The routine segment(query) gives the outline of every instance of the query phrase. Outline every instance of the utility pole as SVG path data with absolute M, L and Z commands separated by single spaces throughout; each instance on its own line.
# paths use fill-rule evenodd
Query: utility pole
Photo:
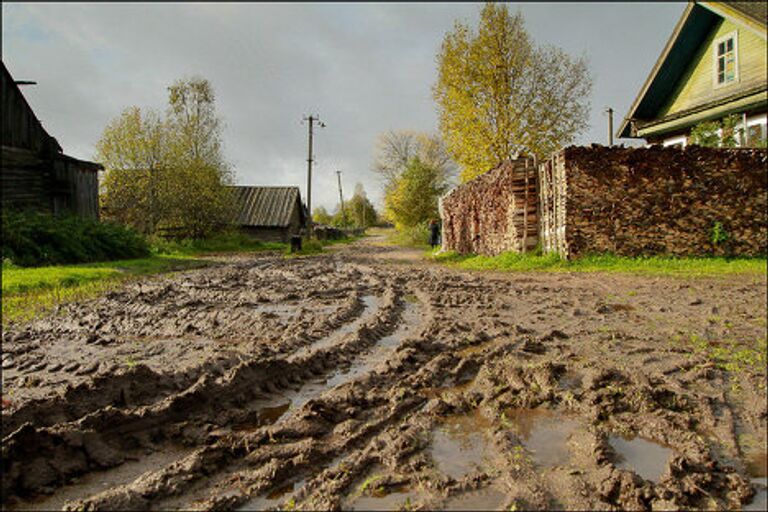
M 308 234 L 307 239 L 312 238 L 312 221 L 311 198 L 312 173 L 313 153 L 313 133 L 314 123 L 318 123 L 319 127 L 324 128 L 326 125 L 319 120 L 319 115 L 310 115 L 303 118 L 304 121 L 308 121 L 308 154 L 307 197 L 308 220 L 307 225 Z
M 613 140 L 613 110 L 610 106 L 605 110 L 608 115 L 608 146 L 611 147 L 614 145 Z
M 340 201 L 342 216 L 342 221 L 344 226 L 347 227 L 347 221 L 345 211 L 342 191 L 341 176 L 341 171 L 336 171 L 338 180 L 338 184 Z

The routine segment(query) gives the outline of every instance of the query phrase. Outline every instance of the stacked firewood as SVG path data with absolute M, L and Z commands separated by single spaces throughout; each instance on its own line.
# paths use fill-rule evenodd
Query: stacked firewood
M 469 253 L 494 255 L 507 251 L 521 252 L 535 247 L 538 241 L 536 171 L 533 160 L 521 158 L 504 162 L 498 167 L 451 191 L 442 201 L 443 235 L 443 248 L 465 254 Z
M 589 147 L 568 147 L 540 166 L 541 183 L 542 241 L 545 248 L 569 257 L 593 253 L 610 253 L 629 256 L 666 254 L 671 255 L 765 255 L 768 233 L 768 180 L 766 172 L 768 153 L 765 149 L 709 148 L 690 146 L 685 149 L 655 146 L 647 148 L 610 148 L 594 145 Z

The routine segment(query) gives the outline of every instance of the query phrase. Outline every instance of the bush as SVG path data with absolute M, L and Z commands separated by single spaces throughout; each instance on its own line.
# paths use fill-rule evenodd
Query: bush
M 2 258 L 20 266 L 33 266 L 102 261 L 143 257 L 149 255 L 149 248 L 144 238 L 129 228 L 118 224 L 85 219 L 72 215 L 58 217 L 48 214 L 31 211 L 3 210 L 2 215 Z
M 400 227 L 391 237 L 391 241 L 399 245 L 411 247 L 424 247 L 429 245 L 429 239 L 430 235 L 428 223 L 422 222 L 416 225 L 408 227 L 404 226 Z

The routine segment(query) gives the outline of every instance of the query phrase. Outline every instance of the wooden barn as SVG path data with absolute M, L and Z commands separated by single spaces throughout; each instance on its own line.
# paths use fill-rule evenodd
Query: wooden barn
M 67 156 L 55 138 L 48 134 L 36 117 L 4 63 L 0 62 L 2 66 L 1 88 L 2 92 L 2 133 L 0 139 L 0 183 L 3 208 L 33 209 L 54 214 L 73 213 L 83 217 L 98 219 L 98 171 L 102 169 L 101 165 Z
M 235 205 L 235 224 L 245 233 L 256 239 L 265 241 L 288 242 L 292 235 L 299 235 L 302 229 L 306 227 L 308 217 L 305 207 L 302 203 L 298 187 L 238 186 L 231 187 L 234 196 L 233 200 Z

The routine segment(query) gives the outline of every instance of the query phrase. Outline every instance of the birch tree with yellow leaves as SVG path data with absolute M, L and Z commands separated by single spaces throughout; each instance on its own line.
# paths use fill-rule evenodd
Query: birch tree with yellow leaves
M 433 89 L 433 95 L 438 107 L 440 130 L 449 152 L 461 169 L 460 178 L 463 183 L 492 169 L 504 160 L 522 153 L 545 159 L 552 152 L 574 141 L 588 126 L 592 81 L 585 57 L 573 58 L 561 49 L 547 45 L 536 45 L 526 30 L 522 13 L 511 14 L 505 4 L 487 3 L 482 9 L 477 32 L 459 22 L 445 36 L 437 58 L 438 77 Z

